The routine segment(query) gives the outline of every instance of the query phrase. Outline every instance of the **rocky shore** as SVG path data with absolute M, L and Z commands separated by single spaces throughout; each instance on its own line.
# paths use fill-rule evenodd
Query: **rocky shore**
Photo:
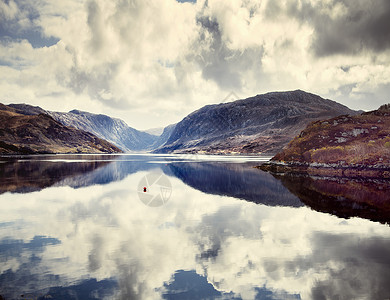
M 275 174 L 300 174 L 312 176 L 335 177 L 360 178 L 383 179 L 390 179 L 390 166 L 384 165 L 363 165 L 357 164 L 353 165 L 337 164 L 322 164 L 316 163 L 308 164 L 296 162 L 294 163 L 268 162 L 256 167 L 264 171 Z

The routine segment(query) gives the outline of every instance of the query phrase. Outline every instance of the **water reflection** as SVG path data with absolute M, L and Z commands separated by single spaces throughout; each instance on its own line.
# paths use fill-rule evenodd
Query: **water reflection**
M 150 171 L 154 168 L 161 169 L 165 174 L 177 177 L 189 186 L 209 194 L 228 196 L 273 206 L 286 206 L 299 207 L 304 205 L 296 196 L 292 194 L 277 180 L 271 175 L 253 168 L 259 161 L 252 162 L 236 163 L 233 158 L 229 161 L 227 157 L 218 157 L 211 161 L 190 161 L 188 155 L 183 158 L 172 156 L 123 156 L 85 155 L 81 157 L 76 155 L 57 156 L 29 157 L 29 159 L 8 160 L 3 165 L 3 170 L 0 174 L 0 192 L 11 192 L 28 193 L 52 186 L 68 186 L 76 188 L 100 184 L 108 184 L 115 181 L 119 181 L 132 174 L 142 171 Z
M 267 173 L 254 169 L 254 163 L 233 164 L 229 164 L 218 162 L 210 162 L 204 163 L 191 162 L 187 163 L 173 163 L 168 165 L 173 175 L 180 179 L 185 183 L 192 187 L 209 194 L 221 195 L 233 197 L 249 201 L 273 206 L 277 205 L 297 207 L 303 206 L 303 204 L 297 197 L 292 194 L 277 180 Z
M 132 156 L 132 157 L 112 155 L 38 155 L 36 156 L 8 157 L 0 157 L 0 193 L 9 192 L 27 193 L 40 190 L 54 185 L 59 186 L 83 187 L 96 184 L 106 184 L 115 181 L 121 180 L 128 175 L 140 171 L 150 169 L 152 166 L 145 161 L 145 156 Z
M 100 160 L 92 161 L 76 161 L 69 160 L 69 162 L 54 161 L 45 159 L 37 159 L 31 156 L 31 159 L 2 159 L 0 166 L 0 178 L 1 182 L 0 187 L 0 194 L 8 191 L 12 192 L 27 193 L 40 190 L 43 188 L 49 187 L 67 178 L 88 173 L 107 164 L 108 162 Z
M 390 181 L 338 178 L 318 178 L 307 176 L 279 175 L 273 175 L 277 178 L 295 195 L 304 203 L 310 207 L 318 211 L 329 213 L 345 218 L 356 217 L 360 217 L 385 223 L 390 223 Z
M 388 253 L 390 246 L 390 231 L 388 226 L 360 218 L 342 219 L 297 205 L 290 205 L 292 197 L 281 206 L 259 204 L 241 200 L 254 195 L 270 200 L 274 194 L 254 189 L 247 193 L 238 189 L 250 189 L 240 175 L 263 188 L 277 186 L 282 193 L 277 198 L 288 194 L 288 190 L 276 179 L 267 174 L 252 178 L 252 167 L 246 174 L 247 165 L 216 162 L 174 162 L 128 156 L 113 160 L 84 174 L 67 177 L 48 187 L 31 193 L 3 193 L 0 197 L 1 208 L 0 213 L 0 294 L 7 299 L 20 299 L 21 295 L 32 298 L 75 299 L 197 299 L 201 298 L 216 299 L 384 299 L 390 295 L 390 263 Z M 165 205 L 158 207 L 145 206 L 138 198 L 137 185 L 146 174 L 163 169 L 172 184 L 172 196 Z M 220 185 L 213 182 L 211 176 L 214 167 Z M 229 187 L 237 183 L 238 187 Z

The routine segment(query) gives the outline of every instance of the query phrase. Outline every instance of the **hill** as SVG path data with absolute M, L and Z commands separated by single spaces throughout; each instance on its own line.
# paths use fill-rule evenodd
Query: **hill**
M 386 178 L 390 178 L 390 105 L 383 105 L 377 110 L 354 116 L 341 116 L 312 123 L 290 142 L 286 148 L 272 158 L 274 165 L 267 166 L 275 171 L 285 171 L 290 168 L 292 172 L 302 171 L 311 174 L 356 177 L 360 176 Z M 268 167 L 264 166 L 263 169 Z
M 90 133 L 73 128 L 65 126 L 46 114 L 41 114 L 24 115 L 19 113 L 13 108 L 0 104 L 0 154 L 24 154 L 47 153 L 119 153 L 121 150 L 108 142 L 97 137 Z
M 342 116 L 312 123 L 296 137 L 294 138 L 286 149 L 276 155 L 272 160 L 289 162 L 318 163 L 363 164 L 376 165 L 374 164 L 390 165 L 390 111 L 386 105 L 377 110 L 356 116 Z
M 276 92 L 260 95 L 242 100 L 214 105 L 208 105 L 190 114 L 176 125 L 166 143 L 154 151 L 160 153 L 260 153 L 276 153 L 280 150 L 309 123 L 316 120 L 333 117 L 344 114 L 355 114 L 356 112 L 336 102 L 324 99 L 316 95 L 297 90 L 288 92 Z
M 32 115 L 42 113 L 48 114 L 57 121 L 66 126 L 71 126 L 77 129 L 89 132 L 115 145 L 123 151 L 127 152 L 148 150 L 152 149 L 152 145 L 158 140 L 158 137 L 135 129 L 127 125 L 123 120 L 109 117 L 109 116 L 101 114 L 95 114 L 78 110 L 73 110 L 67 113 L 47 111 L 41 108 L 25 104 L 11 104 L 8 106 L 12 108 L 18 113 L 26 115 Z

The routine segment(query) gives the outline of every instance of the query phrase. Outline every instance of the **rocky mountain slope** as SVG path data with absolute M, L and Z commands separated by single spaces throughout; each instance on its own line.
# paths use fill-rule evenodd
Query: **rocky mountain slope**
M 11 107 L 0 104 L 0 154 L 24 154 L 47 153 L 119 153 L 121 150 L 108 142 L 97 137 L 90 133 L 73 128 L 65 126 L 46 114 L 33 114 L 27 115 L 21 114 Z
M 308 124 L 313 121 L 348 114 L 355 114 L 356 112 L 336 102 L 324 99 L 316 95 L 297 90 L 288 92 L 274 92 L 228 103 L 206 106 L 190 114 L 177 124 L 166 143 L 155 151 L 162 153 L 192 153 L 196 152 L 217 153 L 277 153 Z
M 384 105 L 375 111 L 369 112 L 354 116 L 341 116 L 334 118 L 315 122 L 311 124 L 296 137 L 291 142 L 286 149 L 276 155 L 272 160 L 276 161 L 311 163 L 323 163 L 332 164 L 336 163 L 345 164 L 362 164 L 373 165 L 378 164 L 390 166 L 390 105 Z
M 175 128 L 176 124 L 173 124 L 166 126 L 160 136 L 158 136 L 157 140 L 151 145 L 151 149 L 157 149 L 163 146 L 167 141 Z
M 94 114 L 77 110 L 73 110 L 67 113 L 52 112 L 48 113 L 55 119 L 63 124 L 87 131 L 114 144 L 124 151 L 127 152 L 135 151 L 150 150 L 153 143 L 159 138 L 146 132 L 139 131 L 127 125 L 123 120 L 100 114 Z
M 40 113 L 45 113 L 49 115 L 59 122 L 66 126 L 71 126 L 75 128 L 89 132 L 115 145 L 125 152 L 148 150 L 152 149 L 152 145 L 159 139 L 156 136 L 140 131 L 128 126 L 124 121 L 119 119 L 100 114 L 94 114 L 77 110 L 73 110 L 67 113 L 46 111 L 41 108 L 23 104 L 13 104 L 8 105 L 17 111 L 22 114 L 28 115 Z
M 264 170 L 268 170 L 275 173 L 283 172 L 296 173 L 306 173 L 312 175 L 318 175 L 348 177 L 390 178 L 390 105 L 383 105 L 377 110 L 354 116 L 342 116 L 312 123 L 289 143 L 288 147 L 273 157 L 272 163 L 259 167 Z

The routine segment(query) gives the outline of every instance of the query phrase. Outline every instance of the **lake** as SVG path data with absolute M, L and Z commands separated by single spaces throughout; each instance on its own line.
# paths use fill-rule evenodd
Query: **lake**
M 140 155 L 55 155 L 4 157 L 0 159 L 0 291 L 1 299 L 390 299 L 390 191 L 389 182 L 273 175 L 253 167 L 270 158 L 252 156 Z

